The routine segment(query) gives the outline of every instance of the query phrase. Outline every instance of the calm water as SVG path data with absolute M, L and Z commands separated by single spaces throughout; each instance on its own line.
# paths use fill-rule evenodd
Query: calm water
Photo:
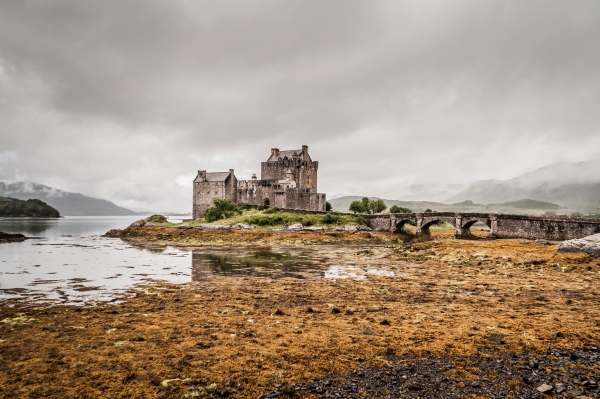
M 236 248 L 186 249 L 162 245 L 134 246 L 119 239 L 102 237 L 105 232 L 114 228 L 124 228 L 141 217 L 69 217 L 58 219 L 37 220 L 33 219 L 0 219 L 0 232 L 19 233 L 35 238 L 19 243 L 0 244 L 0 298 L 25 298 L 38 301 L 52 300 L 67 303 L 82 303 L 102 301 L 113 301 L 121 292 L 138 284 L 159 280 L 180 283 L 203 280 L 215 275 L 237 276 L 286 277 L 364 278 L 369 274 L 394 275 L 388 271 L 362 269 L 342 260 L 345 249 L 318 251 L 308 248 Z

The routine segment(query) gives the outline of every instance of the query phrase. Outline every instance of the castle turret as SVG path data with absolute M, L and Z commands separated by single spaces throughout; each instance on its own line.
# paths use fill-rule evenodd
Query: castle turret
M 286 171 L 286 179 L 292 181 L 296 180 L 295 179 L 294 176 L 294 172 L 289 168 Z

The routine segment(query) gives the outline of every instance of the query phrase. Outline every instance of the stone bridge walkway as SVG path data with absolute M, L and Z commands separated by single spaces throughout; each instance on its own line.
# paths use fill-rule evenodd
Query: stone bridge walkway
M 416 234 L 425 236 L 430 235 L 430 227 L 440 221 L 451 224 L 455 229 L 455 237 L 460 238 L 468 238 L 473 237 L 469 229 L 476 223 L 480 222 L 490 227 L 490 238 L 509 238 L 542 239 L 557 241 L 579 238 L 594 234 L 600 233 L 600 219 L 584 218 L 553 217 L 518 215 L 474 213 L 435 212 L 429 213 L 385 214 L 377 215 L 361 215 L 369 227 L 375 230 L 402 233 L 404 225 L 409 222 L 417 227 Z

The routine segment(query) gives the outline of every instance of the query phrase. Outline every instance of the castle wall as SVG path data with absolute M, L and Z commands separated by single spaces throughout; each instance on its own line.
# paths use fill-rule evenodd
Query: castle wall
M 264 199 L 268 197 L 268 190 L 264 190 L 260 180 L 237 180 L 237 203 L 241 205 L 246 204 L 251 205 L 260 206 L 264 205 Z
M 213 204 L 213 200 L 216 198 L 220 199 L 225 198 L 225 186 L 224 182 L 195 182 L 194 185 L 193 217 L 195 219 L 202 217 L 205 214 L 207 209 Z
M 286 159 L 281 160 L 261 163 L 261 180 L 266 181 L 271 181 L 286 180 L 286 172 L 288 168 L 292 170 L 294 174 L 294 179 L 298 188 L 308 189 L 312 192 L 317 192 L 317 181 L 318 161 L 314 162 L 298 158 L 296 159 Z

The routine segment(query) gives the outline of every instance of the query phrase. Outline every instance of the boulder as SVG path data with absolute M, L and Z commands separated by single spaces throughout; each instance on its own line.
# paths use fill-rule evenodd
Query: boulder
M 288 230 L 299 230 L 303 228 L 304 226 L 300 223 L 296 223 L 291 225 L 286 228 Z
M 559 245 L 558 252 L 565 253 L 585 253 L 595 255 L 600 255 L 600 234 L 597 234 L 589 236 L 580 239 L 576 239 L 564 241 Z
M 202 224 L 194 227 L 195 229 L 204 230 L 209 230 L 207 231 L 216 230 L 231 230 L 231 227 L 222 225 L 214 225 L 206 224 Z
M 324 231 L 327 229 L 323 227 L 318 227 L 312 226 L 310 227 L 303 227 L 302 230 L 305 231 L 313 231 L 315 232 Z
M 147 223 L 148 222 L 144 219 L 143 219 L 136 221 L 132 223 L 129 227 L 129 228 L 138 227 L 145 227 Z
M 366 226 L 356 225 L 347 225 L 343 226 L 338 226 L 334 229 L 337 231 L 353 232 L 366 231 L 371 231 L 372 229 Z

